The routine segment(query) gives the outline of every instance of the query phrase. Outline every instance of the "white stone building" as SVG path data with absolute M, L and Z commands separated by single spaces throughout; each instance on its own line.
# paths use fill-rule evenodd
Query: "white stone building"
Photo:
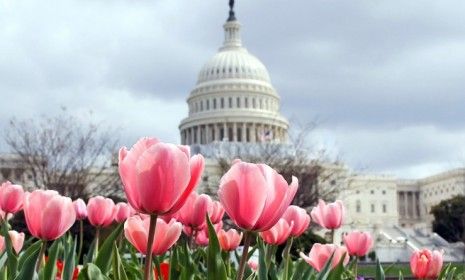
M 284 146 L 283 152 L 295 152 L 287 142 L 289 125 L 287 120 L 280 112 L 280 97 L 271 83 L 270 76 L 265 66 L 242 45 L 240 34 L 241 26 L 231 10 L 232 15 L 224 25 L 225 39 L 218 51 L 200 70 L 197 83 L 187 99 L 189 114 L 179 125 L 181 144 L 190 145 L 193 153 L 202 153 L 206 158 L 206 166 L 202 186 L 216 187 L 222 173 L 213 154 L 230 150 L 246 148 L 258 143 Z M 344 201 L 347 211 L 347 219 L 343 227 L 335 236 L 338 243 L 342 234 L 355 229 L 372 231 L 376 238 L 376 251 L 382 261 L 406 261 L 410 253 L 405 252 L 422 247 L 442 248 L 446 250 L 446 259 L 457 260 L 462 258 L 463 244 L 451 245 L 430 231 L 432 217 L 429 213 L 432 207 L 441 201 L 459 194 L 465 195 L 465 168 L 452 170 L 417 180 L 403 180 L 387 176 L 354 174 L 350 169 L 339 165 L 328 164 L 323 172 L 336 174 L 335 179 L 327 181 L 328 187 L 336 185 L 340 188 L 339 198 Z M 30 186 L 30 179 L 22 166 L 18 156 L 12 155 L 2 155 L 0 159 L 0 181 L 9 180 Z M 114 175 L 114 168 L 108 175 Z

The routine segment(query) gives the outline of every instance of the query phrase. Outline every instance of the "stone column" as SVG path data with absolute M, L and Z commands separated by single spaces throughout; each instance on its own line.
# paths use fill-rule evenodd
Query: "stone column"
M 204 144 L 209 144 L 210 142 L 211 135 L 209 134 L 211 134 L 209 126 L 209 124 L 205 125 L 205 132 L 206 136 L 205 139 L 206 143 Z
M 233 141 L 236 142 L 237 142 L 237 123 L 235 122 L 233 122 Z
M 256 124 L 254 123 L 252 123 L 249 134 L 250 134 L 250 139 L 252 143 L 255 143 L 256 141 Z
M 197 139 L 196 143 L 199 144 L 200 144 L 201 136 L 200 129 L 200 125 L 196 126 L 197 128 L 196 135 L 197 133 Z
M 244 121 L 242 124 L 242 139 L 241 139 L 243 143 L 246 143 L 247 141 L 247 129 L 246 127 L 247 125 Z
M 229 133 L 226 121 L 224 124 L 223 122 L 224 135 L 222 136 L 224 136 L 222 140 L 227 139 L 229 142 Z
M 190 143 L 189 143 L 190 145 L 194 144 L 194 127 L 190 127 L 189 129 L 190 131 L 189 135 L 190 133 Z
M 400 218 L 402 218 L 403 214 L 401 210 L 402 209 L 401 204 L 401 196 L 402 192 L 398 191 L 400 192 L 397 192 L 397 204 L 398 210 L 397 210 L 399 214 Z
M 405 217 L 408 218 L 409 218 L 408 207 L 408 192 L 406 191 L 404 191 L 404 199 L 403 197 L 404 203 L 404 207 Z
M 215 140 L 217 141 L 221 141 L 220 136 L 220 131 L 219 124 L 217 123 L 214 124 L 215 134 Z

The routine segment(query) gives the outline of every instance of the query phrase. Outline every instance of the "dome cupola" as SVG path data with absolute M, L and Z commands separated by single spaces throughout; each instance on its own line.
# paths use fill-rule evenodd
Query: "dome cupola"
M 264 141 L 286 142 L 287 136 L 288 122 L 279 112 L 280 98 L 272 85 L 268 71 L 262 62 L 251 54 L 247 50 L 242 44 L 240 33 L 241 25 L 237 20 L 231 5 L 229 17 L 224 26 L 224 42 L 215 55 L 204 64 L 199 73 L 197 83 L 187 99 L 189 107 L 189 116 L 182 121 L 179 127 L 181 134 L 181 143 L 187 145 L 198 144 L 202 145 L 217 141 L 229 141 L 250 143 Z

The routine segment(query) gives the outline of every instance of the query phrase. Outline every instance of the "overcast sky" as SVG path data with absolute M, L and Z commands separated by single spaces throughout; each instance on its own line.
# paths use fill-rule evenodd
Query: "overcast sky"
M 244 45 L 268 67 L 272 80 L 282 99 L 282 112 L 288 118 L 302 123 L 318 119 L 320 123 L 312 138 L 314 144 L 338 155 L 353 169 L 411 178 L 420 177 L 465 164 L 465 1 L 428 1 L 398 0 L 380 1 L 248 0 L 237 0 L 236 14 L 243 27 L 242 32 Z M 0 0 L 0 132 L 11 117 L 25 118 L 58 112 L 63 105 L 77 115 L 92 111 L 95 118 L 121 129 L 121 144 L 129 146 L 140 136 L 154 135 L 165 141 L 179 142 L 178 124 L 187 114 L 186 98 L 196 81 L 197 73 L 205 62 L 216 52 L 223 39 L 222 25 L 227 17 L 227 0 L 150 0 L 125 1 L 111 0 L 43 1 Z

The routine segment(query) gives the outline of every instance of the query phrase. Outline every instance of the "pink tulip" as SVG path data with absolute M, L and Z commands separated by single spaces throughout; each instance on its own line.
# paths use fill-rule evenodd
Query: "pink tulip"
M 197 233 L 195 237 L 195 243 L 199 246 L 208 246 L 209 242 L 209 237 L 207 232 L 202 230 Z
M 4 220 L 6 215 L 8 221 L 10 219 L 13 217 L 13 214 L 10 213 L 6 213 L 0 209 L 0 222 Z
M 252 271 L 258 271 L 258 262 L 254 260 L 250 259 L 247 263 L 249 267 Z
M 78 220 L 82 220 L 86 218 L 87 218 L 87 207 L 84 201 L 80 198 L 79 198 L 73 202 L 73 204 L 76 214 L 76 219 Z
M 302 258 L 316 270 L 319 272 L 321 271 L 332 255 L 333 255 L 331 264 L 331 268 L 334 269 L 339 263 L 344 255 L 345 253 L 345 257 L 343 261 L 343 265 L 347 265 L 349 261 L 349 257 L 346 247 L 342 246 L 338 246 L 333 244 L 325 244 L 315 243 L 312 247 L 308 256 L 301 252 L 300 255 Z
M 220 222 L 223 218 L 225 210 L 219 201 L 212 201 L 212 203 L 211 203 L 208 211 L 210 220 L 211 220 L 212 224 L 216 224 Z
M 418 250 L 413 253 L 410 260 L 410 265 L 412 273 L 416 278 L 423 279 L 436 279 L 440 273 L 443 265 L 443 252 L 435 250 L 431 251 L 427 249 L 421 249 L 423 250 Z
M 62 236 L 65 232 L 69 230 L 76 220 L 76 215 L 73 204 L 70 198 L 59 195 L 58 192 L 50 190 L 36 190 L 30 193 L 26 192 L 24 198 L 24 213 L 29 232 L 35 237 L 44 240 L 54 240 Z
M 106 227 L 112 224 L 114 219 L 115 211 L 115 204 L 111 199 L 100 196 L 96 196 L 89 199 L 87 207 L 88 217 L 89 223 L 96 227 Z
M 273 245 L 279 245 L 285 242 L 288 238 L 293 228 L 293 223 L 289 224 L 286 220 L 281 218 L 273 227 L 265 231 L 259 233 L 260 237 L 267 243 Z
M 354 256 L 358 256 L 360 257 L 366 255 L 372 247 L 373 245 L 373 240 L 371 235 L 367 232 L 366 232 L 355 231 L 350 233 L 343 236 L 344 243 L 346 247 L 349 254 L 349 255 Z
M 242 237 L 242 233 L 239 234 L 235 229 L 231 229 L 227 231 L 226 231 L 222 229 L 218 231 L 217 235 L 221 249 L 224 251 L 232 251 L 236 249 L 240 244 Z
M 204 228 L 206 224 L 206 215 L 211 203 L 212 203 L 211 199 L 208 195 L 204 194 L 199 195 L 193 191 L 189 196 L 182 208 L 174 214 L 175 218 L 184 225 L 189 227 L 194 230 L 198 230 Z
M 21 233 L 16 232 L 16 231 L 11 230 L 9 231 L 8 231 L 12 244 L 13 248 L 18 255 L 23 246 L 25 235 L 25 234 L 21 232 Z M 0 254 L 5 250 L 6 246 L 5 242 L 5 238 L 2 236 L 0 236 Z
M 0 187 L 0 209 L 7 213 L 11 213 L 14 214 L 22 209 L 23 205 L 24 193 L 22 185 L 15 185 L 6 180 Z
M 174 219 L 167 223 L 161 219 L 157 219 L 156 229 L 152 249 L 152 253 L 156 255 L 161 255 L 171 248 L 181 235 L 182 228 L 182 224 L 174 220 Z M 127 219 L 124 225 L 124 232 L 125 236 L 132 245 L 142 254 L 146 254 L 150 219 L 142 219 L 136 215 Z
M 318 205 L 312 209 L 311 214 L 312 219 L 317 223 L 324 228 L 329 229 L 336 229 L 340 227 L 343 221 L 345 213 L 345 209 L 341 200 L 337 200 L 333 203 L 326 204 L 323 200 L 320 199 Z
M 115 209 L 115 221 L 118 223 L 124 222 L 131 214 L 131 210 L 130 206 L 126 203 L 122 202 L 120 202 L 116 204 Z
M 268 165 L 262 164 L 255 164 L 238 161 L 236 161 L 225 175 L 221 178 L 218 192 L 219 198 L 226 212 L 236 225 L 245 230 L 250 231 L 266 231 L 278 222 L 294 197 L 298 187 L 298 181 L 296 177 L 292 177 L 292 181 L 289 186 L 285 179 Z
M 288 223 L 289 224 L 293 223 L 293 227 L 290 235 L 294 237 L 297 237 L 301 235 L 306 231 L 309 226 L 311 220 L 305 209 L 299 207 L 294 205 L 290 205 L 286 210 L 283 216 L 283 220 L 284 218 Z
M 129 151 L 124 147 L 119 150 L 119 172 L 128 201 L 131 206 L 139 212 L 147 214 L 152 214 L 161 215 L 177 212 L 183 205 L 200 180 L 204 167 L 204 158 L 200 155 L 196 155 L 190 158 L 190 151 L 188 146 L 178 146 L 171 144 L 163 143 L 154 138 L 141 138 Z

